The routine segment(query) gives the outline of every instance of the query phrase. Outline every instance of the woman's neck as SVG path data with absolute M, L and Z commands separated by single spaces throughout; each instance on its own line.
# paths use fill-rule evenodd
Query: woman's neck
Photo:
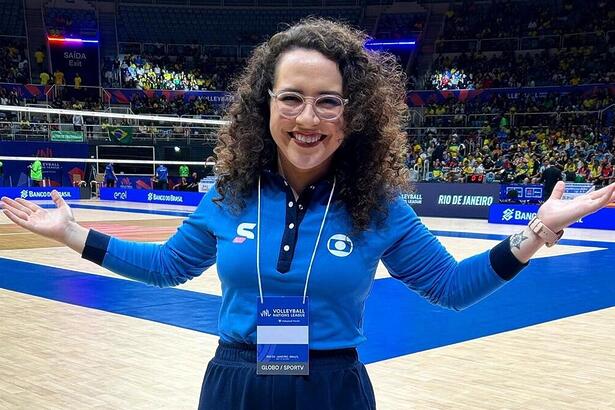
M 292 165 L 289 161 L 278 155 L 278 171 L 281 176 L 284 177 L 292 189 L 296 200 L 306 187 L 315 183 L 322 179 L 328 172 L 330 167 L 331 161 L 330 159 L 324 163 L 313 169 L 307 170 L 301 170 Z

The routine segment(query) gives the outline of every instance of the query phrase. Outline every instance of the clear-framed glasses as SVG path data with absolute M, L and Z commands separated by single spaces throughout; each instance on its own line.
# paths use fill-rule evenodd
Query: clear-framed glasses
M 302 113 L 307 103 L 311 101 L 315 113 L 321 120 L 328 121 L 333 121 L 338 119 L 342 114 L 345 106 L 349 100 L 336 95 L 322 95 L 318 97 L 306 97 L 299 93 L 291 91 L 280 92 L 276 94 L 272 90 L 268 90 L 270 96 L 275 99 L 279 111 L 282 116 L 292 120 Z

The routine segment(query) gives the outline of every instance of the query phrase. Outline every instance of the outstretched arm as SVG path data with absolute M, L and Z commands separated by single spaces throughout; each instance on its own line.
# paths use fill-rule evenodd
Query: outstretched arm
M 548 228 L 555 233 L 557 233 L 585 216 L 595 212 L 604 207 L 610 202 L 615 201 L 615 183 L 596 191 L 576 197 L 572 200 L 561 200 L 564 193 L 565 186 L 564 182 L 559 181 L 554 188 L 550 197 L 539 209 L 537 216 L 543 223 Z M 520 262 L 526 263 L 546 242 L 533 232 L 527 225 L 522 231 L 511 236 L 510 240 L 511 246 L 511 251 Z
M 59 241 L 78 252 L 85 258 L 123 276 L 159 287 L 174 286 L 200 275 L 206 269 L 215 263 L 217 242 L 215 236 L 206 229 L 206 213 L 202 210 L 209 202 L 204 198 L 201 206 L 187 219 L 173 236 L 165 244 L 143 243 L 121 240 L 81 226 L 76 222 L 69 207 L 56 191 L 52 191 L 52 198 L 58 209 L 52 211 L 46 210 L 31 202 L 21 199 L 2 198 L 3 211 L 7 217 L 20 226 L 42 236 Z
M 84 248 L 89 229 L 83 227 L 76 222 L 72 211 L 58 192 L 54 190 L 50 195 L 57 209 L 53 211 L 46 210 L 34 203 L 21 198 L 18 198 L 14 200 L 3 196 L 0 203 L 6 216 L 16 224 L 32 232 L 50 239 L 52 239 L 64 244 L 77 252 L 82 253 Z
M 392 276 L 398 279 L 432 303 L 456 310 L 461 310 L 484 298 L 512 279 L 527 263 L 530 259 L 546 242 L 527 227 L 501 242 L 489 251 L 473 256 L 458 262 L 451 256 L 432 233 L 427 230 L 412 210 L 401 210 L 399 218 L 395 220 L 396 231 L 401 233 L 401 237 L 384 252 L 382 259 Z M 558 182 L 550 199 L 539 209 L 538 216 L 546 226 L 555 232 L 559 232 L 583 216 L 597 211 L 611 201 L 615 200 L 615 184 L 577 198 L 571 201 L 561 201 L 564 189 L 564 182 Z

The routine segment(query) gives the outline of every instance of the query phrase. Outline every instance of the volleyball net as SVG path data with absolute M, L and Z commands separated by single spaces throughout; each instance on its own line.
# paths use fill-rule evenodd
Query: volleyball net
M 218 128 L 226 122 L 216 116 L 189 116 L 142 114 L 133 114 L 128 107 L 111 107 L 104 112 L 73 109 L 57 109 L 46 106 L 18 106 L 0 105 L 0 187 L 42 187 L 95 185 L 99 187 L 110 185 L 115 187 L 161 189 L 185 189 L 188 184 L 192 190 L 196 182 L 213 174 L 213 162 L 208 162 L 216 142 Z

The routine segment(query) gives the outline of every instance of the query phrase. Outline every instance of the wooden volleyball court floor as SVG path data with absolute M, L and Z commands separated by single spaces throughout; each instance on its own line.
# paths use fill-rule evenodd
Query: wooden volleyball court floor
M 369 340 L 358 349 L 374 384 L 379 409 L 615 409 L 615 232 L 569 229 L 560 245 L 542 251 L 516 279 L 484 301 L 459 313 L 430 305 L 390 276 L 381 265 L 365 310 L 365 332 Z M 196 409 L 204 370 L 217 345 L 216 326 L 221 292 L 214 265 L 197 279 L 174 289 L 158 289 L 120 277 L 83 259 L 67 248 L 24 231 L 0 214 L 0 409 Z M 125 239 L 144 241 L 165 241 L 193 208 L 93 201 L 73 203 L 76 218 L 85 225 Z M 488 249 L 519 227 L 489 225 L 484 221 L 452 219 L 422 218 L 424 222 L 458 260 Z

